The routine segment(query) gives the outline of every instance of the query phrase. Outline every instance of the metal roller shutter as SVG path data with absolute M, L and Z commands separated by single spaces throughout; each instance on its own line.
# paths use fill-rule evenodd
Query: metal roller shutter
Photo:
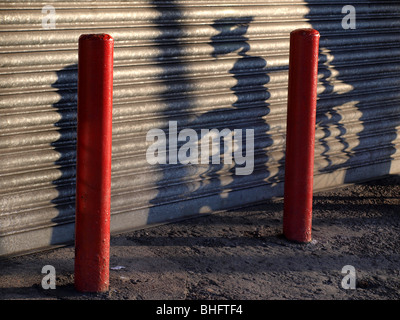
M 56 14 L 56 29 L 42 29 L 42 7 L 49 3 L 16 1 L 1 3 L 0 72 L 0 255 L 17 254 L 51 246 L 64 244 L 73 240 L 74 218 L 76 118 L 77 42 L 79 35 L 85 33 L 110 33 L 115 40 L 112 189 L 112 233 L 208 212 L 238 207 L 283 194 L 283 187 L 289 33 L 296 28 L 311 27 L 321 32 L 315 164 L 315 190 L 399 172 L 397 128 L 400 123 L 400 4 L 396 1 L 351 1 L 356 10 L 356 29 L 342 29 L 343 7 L 348 1 L 254 0 L 249 1 L 207 0 L 191 0 L 163 1 L 137 0 L 133 1 L 52 1 Z M 253 174 L 236 176 L 233 165 L 185 165 L 181 164 L 149 165 L 146 160 L 146 134 L 152 127 L 168 131 L 169 121 L 177 121 L 179 129 L 254 129 L 255 160 Z

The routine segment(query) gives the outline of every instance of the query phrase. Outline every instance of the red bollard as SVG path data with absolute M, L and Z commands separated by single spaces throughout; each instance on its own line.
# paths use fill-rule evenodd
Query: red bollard
M 285 172 L 284 197 L 283 232 L 285 237 L 289 240 L 304 243 L 311 241 L 313 186 L 314 154 L 315 136 L 316 110 L 319 42 L 320 33 L 313 29 L 299 29 L 291 32 L 290 37 L 289 79 L 286 147 Z
M 82 35 L 79 39 L 78 90 L 77 166 L 76 187 L 75 249 L 75 289 L 82 292 L 101 292 L 108 291 L 109 285 L 110 218 L 111 167 L 112 127 L 113 62 L 114 39 L 110 36 L 105 34 L 96 34 L 94 35 Z

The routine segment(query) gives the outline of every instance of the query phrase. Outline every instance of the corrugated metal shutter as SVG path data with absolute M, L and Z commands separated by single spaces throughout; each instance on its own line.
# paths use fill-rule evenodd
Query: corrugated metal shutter
M 249 1 L 207 0 L 135 1 L 88 1 L 52 2 L 56 12 L 56 29 L 42 29 L 42 7 L 48 3 L 16 1 L 1 3 L 0 67 L 0 255 L 14 254 L 73 241 L 74 224 L 77 52 L 77 38 L 84 33 L 110 33 L 115 39 L 115 49 L 112 188 L 112 231 L 116 232 L 212 211 L 232 208 L 282 195 L 283 167 L 285 140 L 289 34 L 295 28 L 312 27 L 321 32 L 320 76 L 316 139 L 315 186 L 317 190 L 399 171 L 397 128 L 400 122 L 400 41 L 400 6 L 397 1 L 351 1 L 356 9 L 356 29 L 344 30 L 341 25 L 343 16 L 342 8 L 348 1 L 253 0 Z M 154 127 L 168 131 L 169 121 L 178 121 L 178 130 L 188 127 L 196 130 L 218 128 L 255 129 L 255 168 L 251 175 L 236 176 L 231 165 L 149 165 L 146 160 L 146 132 Z

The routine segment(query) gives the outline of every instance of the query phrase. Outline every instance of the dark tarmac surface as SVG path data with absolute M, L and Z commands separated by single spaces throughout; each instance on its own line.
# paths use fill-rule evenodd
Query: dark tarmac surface
M 318 300 L 400 300 L 400 176 L 393 176 L 381 180 L 347 186 L 337 189 L 314 194 L 313 229 L 313 242 L 306 244 L 289 243 L 282 235 L 282 218 L 283 200 L 276 200 L 244 209 L 215 214 L 114 236 L 111 241 L 110 280 L 110 292 L 98 294 L 85 294 L 74 291 L 74 247 L 68 247 L 12 258 L 0 260 L 0 300 L 60 299 L 83 300 L 209 300 L 287 300 L 291 299 Z M 44 265 L 53 265 L 56 271 L 56 289 L 42 289 L 41 282 L 44 275 L 41 271 Z M 341 282 L 346 275 L 341 269 L 347 265 L 353 266 L 356 272 L 355 289 L 344 289 Z

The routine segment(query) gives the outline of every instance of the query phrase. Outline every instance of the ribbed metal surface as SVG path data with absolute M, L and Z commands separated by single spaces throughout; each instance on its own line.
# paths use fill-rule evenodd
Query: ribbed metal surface
M 116 232 L 193 215 L 240 206 L 282 195 L 283 187 L 289 33 L 296 28 L 311 27 L 321 31 L 321 42 L 316 140 L 315 190 L 379 176 L 399 171 L 397 128 L 400 123 L 400 4 L 396 1 L 351 1 L 356 9 L 356 30 L 342 30 L 342 8 L 348 1 L 280 1 L 264 0 L 240 1 L 158 1 L 143 0 L 126 2 L 88 1 L 53 2 L 56 12 L 56 29 L 43 29 L 41 8 L 47 3 L 1 2 L 0 67 L 0 255 L 9 255 L 73 241 L 76 123 L 77 39 L 81 33 L 110 33 L 115 40 L 112 189 L 112 231 Z M 179 129 L 255 129 L 255 166 L 252 175 L 235 175 L 233 165 L 185 165 L 181 164 L 151 165 L 146 162 L 146 132 L 154 127 L 168 131 L 169 121 L 177 121 Z

